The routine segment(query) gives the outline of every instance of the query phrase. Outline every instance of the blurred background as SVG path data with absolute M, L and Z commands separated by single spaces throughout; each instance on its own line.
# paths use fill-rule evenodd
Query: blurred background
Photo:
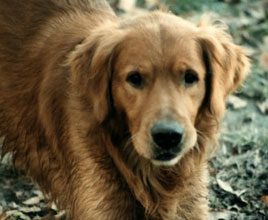
M 143 14 L 149 11 L 164 8 L 178 15 L 197 23 L 203 13 L 210 13 L 214 19 L 225 22 L 229 26 L 229 30 L 236 43 L 243 45 L 248 49 L 252 62 L 252 70 L 244 86 L 235 94 L 229 97 L 227 105 L 227 112 L 223 124 L 220 146 L 210 163 L 210 194 L 209 198 L 211 211 L 211 220 L 268 220 L 268 214 L 268 0 L 143 0 L 109 0 L 110 4 L 120 16 L 134 16 Z M 49 206 L 45 202 L 42 193 L 28 180 L 17 173 L 4 159 L 0 164 L 0 220 L 3 212 L 10 217 L 6 219 L 38 219 L 45 216 L 53 216 L 58 219 L 62 219 L 62 213 L 57 213 L 55 205 Z

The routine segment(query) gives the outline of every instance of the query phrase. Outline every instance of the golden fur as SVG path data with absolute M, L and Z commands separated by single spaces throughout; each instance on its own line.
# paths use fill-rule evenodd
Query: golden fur
M 25 171 L 37 182 L 45 193 L 57 202 L 59 207 L 68 211 L 68 217 L 75 220 L 96 219 L 175 219 L 208 219 L 207 192 L 207 153 L 215 147 L 220 121 L 223 115 L 226 97 L 242 83 L 249 69 L 249 62 L 243 49 L 233 43 L 231 38 L 222 28 L 202 22 L 197 26 L 178 17 L 164 12 L 152 12 L 147 15 L 127 20 L 120 20 L 105 1 L 90 0 L 0 0 L 0 130 L 5 139 L 3 147 L 3 154 L 12 152 L 15 166 Z M 181 123 L 185 129 L 183 148 L 174 164 L 154 164 L 148 131 L 154 122 L 167 117 Z M 146 80 L 144 88 L 138 90 L 125 81 L 130 71 L 139 71 Z M 183 83 L 185 71 L 190 68 L 198 74 L 199 82 L 189 88 Z

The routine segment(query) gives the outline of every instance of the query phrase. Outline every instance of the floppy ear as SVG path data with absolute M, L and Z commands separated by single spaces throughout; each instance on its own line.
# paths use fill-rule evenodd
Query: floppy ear
M 213 71 L 219 78 L 219 83 L 221 83 L 223 87 L 224 98 L 231 92 L 235 91 L 241 84 L 244 80 L 249 71 L 250 64 L 245 49 L 239 46 L 234 44 L 230 35 L 221 27 L 213 26 L 200 28 L 201 31 L 198 42 L 199 41 L 204 54 L 206 53 Z
M 231 37 L 222 27 L 209 25 L 211 26 L 200 26 L 197 37 L 197 41 L 201 48 L 205 67 L 206 69 L 206 93 L 204 101 L 200 111 L 200 130 L 210 136 L 217 133 L 219 122 L 223 115 L 225 108 L 225 103 L 227 96 L 241 85 L 248 73 L 250 68 L 250 63 L 245 50 L 241 47 L 234 44 Z
M 78 96 L 84 100 L 91 107 L 93 114 L 98 122 L 104 121 L 109 112 L 111 105 L 109 90 L 111 85 L 113 64 L 112 64 L 116 49 L 119 44 L 122 40 L 124 35 L 123 31 L 115 27 L 110 24 L 94 31 L 79 45 L 74 50 L 69 57 L 68 63 L 71 67 L 71 82 L 76 91 Z

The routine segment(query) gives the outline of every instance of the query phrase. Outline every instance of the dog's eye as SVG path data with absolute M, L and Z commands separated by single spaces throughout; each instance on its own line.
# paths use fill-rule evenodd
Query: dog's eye
M 195 83 L 199 81 L 199 79 L 196 72 L 192 70 L 186 70 L 184 77 L 184 81 L 186 85 L 190 85 L 189 86 L 194 84 Z
M 126 81 L 132 85 L 133 87 L 138 88 L 142 88 L 144 84 L 144 80 L 141 74 L 137 71 L 132 71 L 134 72 L 130 72 L 127 77 Z

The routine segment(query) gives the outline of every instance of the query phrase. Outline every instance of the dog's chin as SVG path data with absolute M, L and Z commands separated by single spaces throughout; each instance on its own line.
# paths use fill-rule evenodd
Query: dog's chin
M 171 167 L 176 165 L 179 161 L 181 157 L 181 155 L 177 155 L 177 156 L 171 159 L 167 160 L 159 160 L 155 159 L 151 160 L 152 164 L 156 166 L 162 166 Z

